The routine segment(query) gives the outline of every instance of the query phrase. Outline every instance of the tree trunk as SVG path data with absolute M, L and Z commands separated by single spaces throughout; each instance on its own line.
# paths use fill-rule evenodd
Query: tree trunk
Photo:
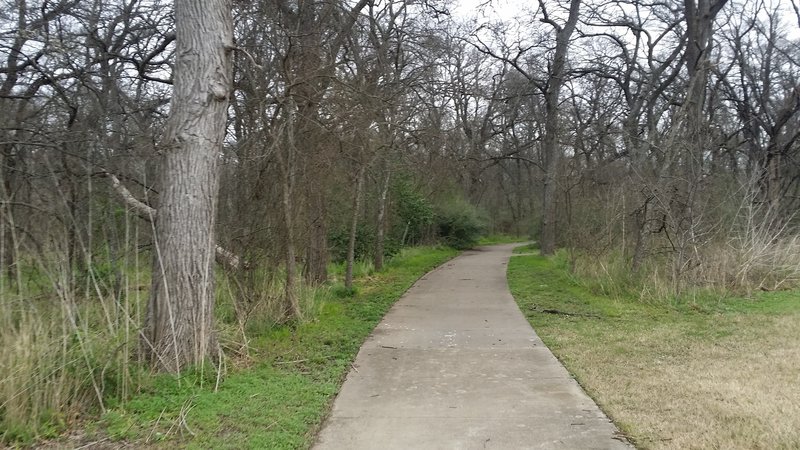
M 313 209 L 315 216 L 312 222 L 311 241 L 307 249 L 306 274 L 306 279 L 314 283 L 322 283 L 327 281 L 328 276 L 327 267 L 329 260 L 327 226 L 326 201 L 324 197 L 325 193 L 320 189 L 316 189 L 310 195 L 311 201 L 315 206 Z
M 569 40 L 575 28 L 577 22 L 581 0 L 571 0 L 569 16 L 563 28 L 558 25 L 549 18 L 546 13 L 543 21 L 552 25 L 556 31 L 556 45 L 551 69 L 548 79 L 547 90 L 545 96 L 546 110 L 545 133 L 542 144 L 542 149 L 544 156 L 544 179 L 543 208 L 540 234 L 540 250 L 542 255 L 551 255 L 555 252 L 556 244 L 556 213 L 558 169 L 561 151 L 558 144 L 559 124 L 559 96 L 566 72 L 566 62 L 569 45 Z M 542 7 L 544 12 L 544 3 Z
M 165 136 L 160 203 L 155 220 L 155 246 L 151 294 L 147 313 L 144 349 L 155 368 L 176 373 L 187 366 L 200 364 L 217 353 L 213 318 L 215 297 L 214 268 L 215 243 L 214 232 L 219 178 L 218 173 L 219 154 L 224 138 L 232 76 L 232 24 L 230 0 L 175 0 L 177 55 L 173 76 L 174 88 L 169 121 Z
M 86 270 L 85 263 L 84 252 L 91 250 L 84 248 L 81 239 L 81 217 L 79 217 L 77 186 L 76 176 L 72 171 L 67 156 L 69 149 L 63 143 L 64 151 L 61 155 L 61 161 L 64 174 L 59 180 L 59 186 L 66 209 L 65 216 L 66 258 L 68 289 L 72 290 L 76 288 L 76 275 L 82 273 Z
M 285 148 L 285 158 L 281 158 L 282 178 L 282 198 L 286 243 L 285 251 L 286 277 L 285 281 L 283 315 L 284 320 L 290 321 L 299 318 L 301 314 L 295 287 L 296 275 L 296 251 L 294 215 L 294 193 L 296 162 L 295 121 L 297 116 L 294 102 L 290 99 L 287 108 L 287 144 Z
M 12 189 L 11 172 L 14 167 L 14 160 L 11 154 L 10 147 L 7 155 L 4 147 L 0 156 L 0 173 L 3 177 L 0 188 L 2 188 L 0 210 L 2 214 L 0 222 L 0 268 L 4 274 L 0 272 L 0 277 L 7 277 L 8 282 L 13 284 L 15 279 L 16 257 L 17 259 L 14 220 Z M 17 293 L 20 292 L 21 286 L 17 284 Z
M 559 150 L 557 140 L 557 133 L 558 121 L 555 117 L 558 112 L 548 112 L 545 135 L 542 143 L 544 155 L 544 166 L 545 170 L 544 179 L 543 206 L 540 241 L 540 251 L 542 255 L 551 255 L 555 252 L 556 242 L 556 213 L 557 191 L 557 172 L 559 160 Z
M 296 289 L 297 271 L 297 251 L 295 247 L 294 222 L 294 205 L 292 201 L 294 194 L 294 166 L 293 162 L 294 150 L 293 146 L 289 144 L 286 150 L 289 154 L 283 172 L 283 223 L 286 230 L 286 284 L 284 287 L 284 309 L 283 314 L 285 320 L 292 320 L 300 317 L 300 305 L 298 302 Z M 290 118 L 290 122 L 294 119 Z
M 642 207 L 635 212 L 637 236 L 632 260 L 631 270 L 634 274 L 638 272 L 645 260 L 648 247 L 648 240 L 650 232 L 648 216 L 650 213 L 649 203 L 653 198 L 651 197 L 646 199 Z
M 284 320 L 292 320 L 300 317 L 301 313 L 296 292 L 296 275 L 297 271 L 295 235 L 294 234 L 294 228 L 292 196 L 293 175 L 289 167 L 284 176 L 283 197 L 284 221 L 286 229 L 286 279 L 284 293 Z
M 2 197 L 4 204 L 0 206 L 0 211 L 2 211 L 3 220 L 0 220 L 0 263 L 3 270 L 0 273 L 0 287 L 5 287 L 2 278 L 6 277 L 9 285 L 15 285 L 15 292 L 19 295 L 22 291 L 22 273 L 20 264 L 18 264 L 19 250 L 19 242 L 16 229 L 15 215 L 13 207 L 11 203 L 13 198 L 9 193 L 10 184 L 6 185 L 6 180 L 3 180 L 3 188 Z
M 353 200 L 353 207 L 347 255 L 345 285 L 346 289 L 352 289 L 353 279 L 353 269 L 354 263 L 356 238 L 359 212 L 361 207 L 361 200 L 365 174 L 365 167 L 361 166 L 358 171 L 355 190 Z
M 375 247 L 374 262 L 375 270 L 380 270 L 383 268 L 384 260 L 385 222 L 385 217 L 388 194 L 390 182 L 390 173 L 388 167 L 387 167 L 379 200 L 378 211 Z
M 780 161 L 780 154 L 777 150 L 773 139 L 771 139 L 762 161 L 760 161 L 758 166 L 760 171 L 759 181 L 760 195 L 755 197 L 758 202 L 767 207 L 766 212 L 772 217 L 780 217 L 780 188 L 781 184 Z

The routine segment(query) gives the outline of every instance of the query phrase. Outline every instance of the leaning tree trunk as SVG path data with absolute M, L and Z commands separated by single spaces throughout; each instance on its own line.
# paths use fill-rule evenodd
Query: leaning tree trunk
M 155 240 L 151 295 L 148 307 L 144 349 L 155 368 L 175 373 L 190 365 L 201 364 L 217 352 L 213 326 L 214 300 L 215 217 L 217 204 L 219 154 L 224 137 L 232 75 L 233 30 L 230 0 L 175 0 L 177 55 L 173 76 L 174 88 L 162 162 L 162 191 L 155 221 Z

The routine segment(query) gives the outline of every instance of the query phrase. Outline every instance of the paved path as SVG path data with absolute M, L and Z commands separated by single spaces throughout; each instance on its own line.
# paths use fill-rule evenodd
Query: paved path
M 518 449 L 549 448 L 572 449 L 621 449 L 630 447 L 616 438 L 616 429 L 543 344 L 519 310 L 508 290 L 505 273 L 513 245 L 501 245 L 468 252 L 433 271 L 417 282 L 390 311 L 361 349 L 313 449 L 326 449 Z

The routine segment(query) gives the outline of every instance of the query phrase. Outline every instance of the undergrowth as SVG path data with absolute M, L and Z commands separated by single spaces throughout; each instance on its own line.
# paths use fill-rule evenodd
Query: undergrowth
M 164 375 L 126 404 L 107 412 L 98 426 L 98 433 L 106 433 L 109 437 L 142 445 L 178 445 L 193 448 L 307 448 L 362 343 L 389 308 L 420 276 L 455 255 L 456 251 L 446 248 L 413 248 L 404 250 L 388 262 L 384 270 L 365 274 L 356 280 L 358 291 L 351 296 L 333 296 L 326 293 L 318 301 L 318 314 L 308 321 L 287 325 L 264 324 L 261 329 L 251 325 L 247 356 L 232 360 L 228 375 L 218 386 L 209 369 L 204 377 L 189 372 L 180 379 Z M 335 282 L 329 289 L 336 291 L 340 283 Z
M 86 428 L 85 440 L 110 438 L 148 444 L 177 439 L 189 446 L 294 448 L 308 442 L 311 429 L 318 424 L 360 344 L 389 307 L 419 276 L 455 254 L 455 250 L 440 248 L 408 248 L 388 261 L 383 271 L 376 272 L 370 262 L 358 262 L 356 288 L 344 294 L 338 266 L 331 265 L 331 283 L 317 287 L 298 282 L 295 293 L 303 308 L 304 318 L 288 324 L 281 320 L 285 275 L 281 270 L 250 269 L 243 279 L 218 271 L 216 319 L 219 341 L 226 355 L 221 365 L 187 371 L 179 377 L 152 374 L 138 353 L 139 330 L 143 320 L 149 282 L 147 258 L 140 256 L 126 265 L 127 271 L 113 277 L 94 265 L 78 282 L 67 280 L 70 272 L 64 269 L 45 272 L 40 269 L 59 266 L 39 261 L 18 290 L 9 285 L 0 285 L 0 307 L 5 312 L 0 319 L 0 442 L 24 446 L 54 438 L 75 427 Z M 86 426 L 87 418 L 103 416 L 100 423 Z
M 84 273 L 74 274 L 58 264 L 40 261 L 26 265 L 14 285 L 8 284 L 0 286 L 0 379 L 0 442 L 26 445 L 42 439 L 51 438 L 77 423 L 83 417 L 103 411 L 107 405 L 126 399 L 136 391 L 147 374 L 138 361 L 137 345 L 139 325 L 143 317 L 141 306 L 145 295 L 139 288 L 147 281 L 136 271 L 126 272 L 115 278 L 104 276 L 105 269 L 102 265 L 90 264 Z M 137 267 L 134 260 L 130 267 Z

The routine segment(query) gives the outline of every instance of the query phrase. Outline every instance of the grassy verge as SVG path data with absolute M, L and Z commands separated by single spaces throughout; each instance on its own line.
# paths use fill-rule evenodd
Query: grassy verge
M 691 301 L 656 302 L 625 295 L 607 296 L 570 276 L 565 258 L 521 255 L 512 258 L 508 271 L 510 288 L 520 307 L 543 340 L 591 395 L 638 447 L 658 449 L 709 448 L 800 448 L 800 296 L 796 291 L 761 293 L 751 299 L 734 298 L 726 299 L 694 297 Z
M 529 244 L 518 246 L 513 249 L 513 254 L 520 254 L 537 253 L 540 251 L 535 243 L 529 243 Z
M 104 416 L 93 436 L 92 429 L 84 440 L 106 436 L 112 439 L 128 441 L 137 446 L 175 446 L 193 448 L 256 448 L 285 449 L 304 448 L 309 446 L 361 344 L 391 306 L 420 276 L 455 255 L 455 250 L 440 248 L 418 248 L 405 250 L 390 260 L 383 271 L 363 275 L 356 283 L 358 288 L 353 296 L 326 295 L 315 320 L 292 327 L 267 326 L 251 335 L 249 359 L 244 368 L 232 369 L 218 387 L 212 370 L 203 375 L 196 373 L 186 374 L 180 379 L 161 377 L 122 407 L 114 408 Z M 334 286 L 331 291 L 342 292 Z

